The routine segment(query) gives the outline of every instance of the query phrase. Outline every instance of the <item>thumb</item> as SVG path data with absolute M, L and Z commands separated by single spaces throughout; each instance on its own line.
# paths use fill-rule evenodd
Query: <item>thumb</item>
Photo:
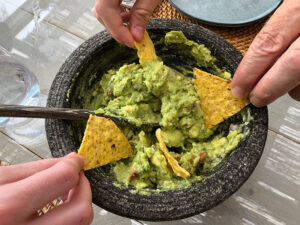
M 138 42 L 142 41 L 145 29 L 148 22 L 149 21 L 152 14 L 157 5 L 162 1 L 160 0 L 137 0 L 133 7 L 131 11 L 130 24 L 130 30 L 132 34 L 134 39 Z

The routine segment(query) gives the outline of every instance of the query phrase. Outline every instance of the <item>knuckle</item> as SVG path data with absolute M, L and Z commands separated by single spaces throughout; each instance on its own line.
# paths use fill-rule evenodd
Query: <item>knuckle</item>
M 144 8 L 139 8 L 135 9 L 135 10 L 133 14 L 138 20 L 142 21 L 146 24 L 150 20 L 152 13 L 153 12 L 149 10 Z
M 80 217 L 78 221 L 79 221 L 79 225 L 89 225 L 92 221 L 94 217 L 93 209 L 91 203 L 86 203 L 88 204 L 83 204 L 80 206 L 79 213 L 80 211 L 79 217 Z
M 252 50 L 256 53 L 263 56 L 267 56 L 269 55 L 276 54 L 280 53 L 283 49 L 284 48 L 283 43 L 284 43 L 284 39 L 280 33 L 275 31 L 262 31 L 257 35 L 253 44 L 253 46 Z

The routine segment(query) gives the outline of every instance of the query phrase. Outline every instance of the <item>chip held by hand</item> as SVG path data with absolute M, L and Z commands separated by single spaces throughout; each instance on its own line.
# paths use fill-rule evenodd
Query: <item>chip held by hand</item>
M 137 48 L 137 52 L 139 59 L 140 64 L 142 64 L 146 62 L 150 62 L 157 59 L 157 58 L 153 42 L 152 41 L 147 32 L 145 30 L 143 40 L 140 42 L 134 42 L 135 47 Z
M 208 73 L 198 69 L 194 68 L 195 85 L 198 96 L 199 96 L 200 104 L 205 116 L 205 123 L 208 128 L 211 128 L 237 113 L 251 102 L 246 98 L 240 99 L 233 96 L 231 90 L 231 81 L 222 78 Z
M 105 165 L 111 162 L 117 161 L 124 158 L 131 156 L 133 152 L 130 144 L 125 136 L 119 128 L 115 124 L 112 120 L 102 117 L 90 115 L 81 145 L 79 149 L 78 154 L 84 158 L 85 163 L 83 169 L 86 170 L 92 169 L 101 166 Z

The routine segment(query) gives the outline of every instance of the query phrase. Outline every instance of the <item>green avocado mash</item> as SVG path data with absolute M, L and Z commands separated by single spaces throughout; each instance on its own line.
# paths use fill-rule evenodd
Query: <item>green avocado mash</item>
M 160 149 L 152 128 L 134 128 L 127 126 L 121 128 L 128 139 L 134 151 L 132 157 L 108 165 L 118 180 L 117 185 L 133 186 L 138 190 L 143 189 L 168 190 L 187 187 L 193 182 L 205 178 L 205 173 L 209 172 L 222 161 L 224 157 L 237 147 L 240 141 L 247 133 L 245 129 L 250 117 L 247 107 L 237 115 L 239 123 L 232 124 L 230 119 L 209 130 L 204 123 L 204 117 L 192 79 L 179 72 L 164 65 L 163 61 L 157 60 L 142 65 L 134 63 L 124 65 L 119 68 L 109 70 L 94 87 L 87 102 L 99 107 L 95 113 L 115 114 L 129 119 L 140 125 L 145 122 L 159 122 L 162 130 L 162 137 L 173 157 L 178 161 L 179 165 L 185 169 L 191 174 L 190 178 L 177 177 L 168 164 L 164 155 Z M 195 59 L 199 67 L 212 69 L 215 74 L 226 79 L 231 79 L 230 73 L 216 66 L 216 59 L 211 54 L 210 50 L 203 45 L 186 39 L 182 32 L 172 31 L 165 35 L 164 43 L 166 47 L 170 46 L 188 50 Z

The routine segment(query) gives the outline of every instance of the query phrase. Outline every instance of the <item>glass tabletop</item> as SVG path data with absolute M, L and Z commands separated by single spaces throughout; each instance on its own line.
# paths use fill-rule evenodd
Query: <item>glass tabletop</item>
M 201 224 L 299 224 L 300 218 L 300 124 L 300 103 L 292 100 L 289 96 L 285 95 L 269 106 L 269 128 L 267 141 L 263 155 L 255 171 L 245 184 L 230 198 L 213 209 L 192 217 L 177 221 L 161 222 L 150 222 L 133 220 L 116 215 L 94 205 L 94 219 L 93 224 Z M 93 35 L 105 29 L 93 16 L 93 7 L 94 1 L 66 0 L 0 0 L 0 45 L 6 49 L 13 57 L 26 66 L 39 78 L 41 96 L 39 105 L 45 106 L 48 93 L 52 82 L 61 65 L 72 52 L 83 42 Z M 0 129 L 0 160 L 15 164 L 51 157 L 46 138 L 43 119 L 31 119 L 24 124 L 16 127 L 4 128 Z

